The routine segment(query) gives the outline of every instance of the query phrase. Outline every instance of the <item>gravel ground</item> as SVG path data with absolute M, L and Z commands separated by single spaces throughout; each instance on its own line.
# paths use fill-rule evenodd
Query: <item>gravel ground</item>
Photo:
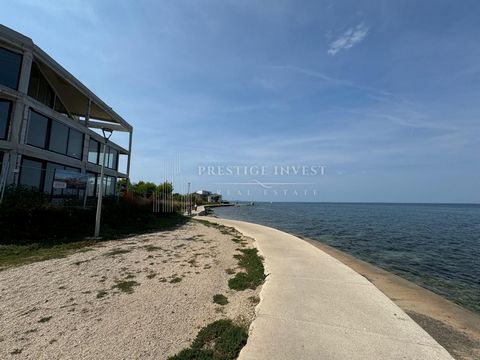
M 192 222 L 176 230 L 132 237 L 121 240 L 107 242 L 80 251 L 66 258 L 46 261 L 0 271 L 0 359 L 164 359 L 189 345 L 200 328 L 218 319 L 228 318 L 247 325 L 252 321 L 259 289 L 236 292 L 228 288 L 228 279 L 232 277 L 232 270 L 238 272 L 237 261 L 233 256 L 240 245 L 232 241 L 232 235 L 196 222 Z M 212 299 L 215 294 L 224 294 L 230 302 L 224 306 L 214 304 Z M 252 239 L 244 238 L 251 248 Z

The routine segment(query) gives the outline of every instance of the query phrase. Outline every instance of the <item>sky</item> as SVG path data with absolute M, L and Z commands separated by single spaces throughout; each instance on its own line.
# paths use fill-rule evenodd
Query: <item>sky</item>
M 185 192 L 190 181 L 192 190 L 204 189 L 221 192 L 225 199 L 258 201 L 427 202 L 480 203 L 480 2 L 475 0 L 335 1 L 239 1 L 227 0 L 185 1 L 105 0 L 101 1 L 1 0 L 0 22 L 27 36 L 113 108 L 134 127 L 131 179 L 160 182 L 166 179 L 174 182 L 175 191 Z M 119 134 L 113 134 L 121 142 L 126 139 Z

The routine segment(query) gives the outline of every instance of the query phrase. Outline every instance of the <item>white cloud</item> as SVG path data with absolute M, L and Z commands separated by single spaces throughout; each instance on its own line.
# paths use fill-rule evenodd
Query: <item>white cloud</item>
M 329 48 L 327 52 L 330 55 L 334 55 L 341 50 L 352 48 L 355 44 L 359 43 L 367 36 L 369 29 L 364 23 L 362 23 L 354 27 L 348 29 L 336 39 L 330 43 Z

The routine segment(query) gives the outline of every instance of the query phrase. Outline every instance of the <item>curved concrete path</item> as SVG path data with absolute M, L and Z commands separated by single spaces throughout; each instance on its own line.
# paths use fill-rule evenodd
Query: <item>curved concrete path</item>
M 248 342 L 242 351 L 239 358 L 244 360 L 259 359 L 263 360 L 274 359 L 347 359 L 352 360 L 397 359 L 453 359 L 448 352 L 387 297 L 366 279 L 342 263 L 307 242 L 285 232 L 251 223 L 202 216 L 203 219 L 235 228 L 245 235 L 254 238 L 259 251 L 265 258 L 265 265 L 268 276 L 261 292 L 261 300 L 257 308 L 257 315 L 251 327 Z

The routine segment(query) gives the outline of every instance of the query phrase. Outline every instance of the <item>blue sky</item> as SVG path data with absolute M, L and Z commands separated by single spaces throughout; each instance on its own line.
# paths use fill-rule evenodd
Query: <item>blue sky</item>
M 480 3 L 476 1 L 283 1 L 139 1 L 49 1 L 17 0 L 2 2 L 1 23 L 29 36 L 42 48 L 98 95 L 134 126 L 134 150 L 132 160 L 132 178 L 159 182 L 166 176 L 174 180 L 176 190 L 182 191 L 190 180 L 193 189 L 230 190 L 229 198 L 276 201 L 480 202 Z M 264 176 L 216 176 L 198 175 L 198 165 L 224 166 L 265 166 L 268 170 Z M 274 166 L 326 165 L 324 176 L 279 176 L 271 173 Z M 165 162 L 172 163 L 178 156 L 181 160 L 181 173 L 174 175 L 165 170 Z M 252 181 L 281 184 L 263 186 L 237 184 Z

